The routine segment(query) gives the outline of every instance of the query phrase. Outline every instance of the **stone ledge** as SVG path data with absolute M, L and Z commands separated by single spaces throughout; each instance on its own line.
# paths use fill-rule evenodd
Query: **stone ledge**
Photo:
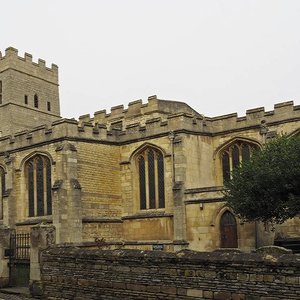
M 148 211 L 146 212 L 139 213 L 132 215 L 124 216 L 123 215 L 122 220 L 129 220 L 140 219 L 157 218 L 168 218 L 173 217 L 173 215 L 172 213 L 168 213 L 157 211 Z

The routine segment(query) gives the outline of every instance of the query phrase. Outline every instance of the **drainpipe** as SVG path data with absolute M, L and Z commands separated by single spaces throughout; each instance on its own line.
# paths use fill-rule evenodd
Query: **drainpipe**
M 172 165 L 172 186 L 174 189 L 175 185 L 175 170 L 174 153 L 174 145 L 175 133 L 172 131 L 170 131 L 168 136 L 171 143 L 171 157 L 172 163 L 171 161 Z
M 269 130 L 268 126 L 266 122 L 266 120 L 262 120 L 260 126 L 260 132 L 259 132 L 262 137 L 262 144 L 264 147 L 267 141 L 267 134 Z M 255 247 L 257 250 L 258 244 L 258 221 L 255 221 Z

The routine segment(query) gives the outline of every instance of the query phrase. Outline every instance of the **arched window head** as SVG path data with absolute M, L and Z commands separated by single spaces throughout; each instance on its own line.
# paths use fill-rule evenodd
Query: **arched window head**
M 233 169 L 239 166 L 242 161 L 244 161 L 249 160 L 253 152 L 258 149 L 257 145 L 242 141 L 238 141 L 232 144 L 231 144 L 221 152 L 222 171 L 223 175 L 223 182 L 230 180 L 231 173 Z
M 36 93 L 34 96 L 34 107 L 37 108 L 39 107 L 39 101 L 38 96 Z
M 0 168 L 0 219 L 3 219 L 3 199 L 5 192 L 6 189 L 5 184 L 5 172 L 3 168 L 1 166 Z
M 165 208 L 165 199 L 164 176 L 164 163 L 163 154 L 159 151 L 152 148 L 148 148 L 138 155 L 136 159 L 138 167 L 139 194 L 140 202 L 140 210 L 150 209 Z
M 28 213 L 29 217 L 37 216 L 50 215 L 52 214 L 52 204 L 51 181 L 51 165 L 50 160 L 45 156 L 41 155 L 37 155 L 32 158 L 26 162 L 25 169 L 27 182 L 28 204 Z

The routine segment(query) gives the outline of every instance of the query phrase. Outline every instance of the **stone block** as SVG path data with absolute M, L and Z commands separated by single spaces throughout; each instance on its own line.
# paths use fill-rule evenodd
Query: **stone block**
M 245 300 L 259 300 L 262 298 L 260 296 L 254 295 L 246 295 Z
M 113 282 L 112 285 L 113 288 L 116 289 L 122 289 L 122 290 L 126 289 L 126 284 L 123 282 Z
M 219 300 L 227 300 L 231 299 L 231 294 L 232 293 L 223 291 L 221 292 L 214 292 L 214 298 L 212 299 Z
M 274 282 L 274 275 L 270 275 L 268 274 L 263 276 L 263 280 L 266 282 Z
M 146 292 L 154 293 L 155 293 L 155 294 L 160 292 L 161 288 L 159 285 L 148 285 L 146 290 L 148 291 Z
M 285 282 L 288 284 L 299 284 L 299 277 L 289 276 L 288 275 L 285 279 Z
M 168 286 L 161 286 L 161 292 L 165 294 L 172 295 L 176 295 L 177 293 L 177 289 L 176 287 Z
M 139 291 L 145 291 L 147 290 L 147 286 L 146 285 L 136 284 L 132 284 L 128 283 L 127 282 L 126 287 L 128 290 Z
M 232 293 L 231 297 L 233 298 L 230 300 L 244 300 L 245 299 L 245 295 L 243 294 L 236 293 Z
M 249 279 L 249 274 L 242 273 L 238 273 L 237 275 L 237 279 L 241 281 L 248 281 Z
M 211 291 L 203 291 L 203 297 L 206 299 L 213 299 L 214 295 L 215 294 Z
M 177 294 L 180 296 L 186 296 L 187 294 L 187 289 L 185 288 L 177 288 Z
M 203 290 L 197 289 L 187 289 L 187 296 L 190 297 L 194 297 L 199 298 L 203 297 Z

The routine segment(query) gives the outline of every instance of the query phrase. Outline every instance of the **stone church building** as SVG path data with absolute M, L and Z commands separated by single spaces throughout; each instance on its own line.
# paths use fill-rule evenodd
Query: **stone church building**
M 273 111 L 265 111 L 263 107 L 247 110 L 246 116 L 238 117 L 236 113 L 214 117 L 207 117 L 194 110 L 187 103 L 159 99 L 155 96 L 149 97 L 146 104 L 139 100 L 128 103 L 127 108 L 122 105 L 111 108 L 110 113 L 103 110 L 95 112 L 94 116 L 86 115 L 80 116 L 78 120 L 62 118 L 60 114 L 58 75 L 58 66 L 47 67 L 45 61 L 40 59 L 35 63 L 29 53 L 20 58 L 17 50 L 11 47 L 0 55 L 0 227 L 13 229 L 18 233 L 27 233 L 32 226 L 41 223 L 53 224 L 56 229 L 56 243 L 82 243 L 87 245 L 100 240 L 127 248 L 152 249 L 175 251 L 184 248 L 202 251 L 209 251 L 219 248 L 238 248 L 247 252 L 269 243 L 274 233 L 258 223 L 242 223 L 223 202 L 223 183 L 230 175 L 231 170 L 278 133 L 296 134 L 300 133 L 300 106 L 294 106 L 292 101 L 276 104 Z M 298 237 L 299 219 L 295 219 L 276 227 L 275 238 Z

